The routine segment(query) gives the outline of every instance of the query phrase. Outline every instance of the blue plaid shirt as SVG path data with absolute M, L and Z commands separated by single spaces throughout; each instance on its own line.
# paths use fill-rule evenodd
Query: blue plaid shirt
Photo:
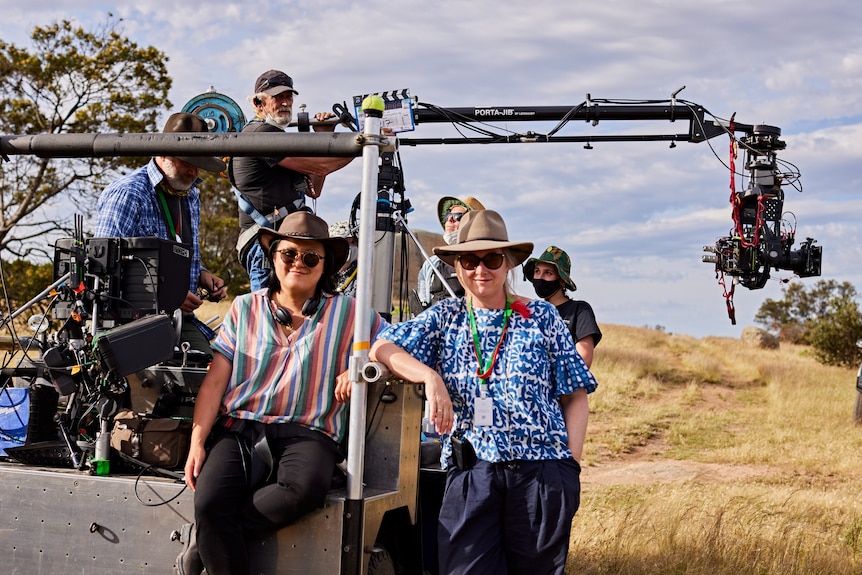
M 94 237 L 156 237 L 172 241 L 176 239 L 168 229 L 167 224 L 160 208 L 155 188 L 164 177 L 152 158 L 149 163 L 133 172 L 114 181 L 103 190 L 98 201 L 98 217 Z M 202 269 L 198 242 L 200 215 L 200 200 L 197 185 L 200 179 L 192 185 L 189 195 L 181 198 L 182 206 L 190 214 L 192 238 L 192 257 L 190 273 L 189 291 L 195 292 L 198 287 L 200 273 Z

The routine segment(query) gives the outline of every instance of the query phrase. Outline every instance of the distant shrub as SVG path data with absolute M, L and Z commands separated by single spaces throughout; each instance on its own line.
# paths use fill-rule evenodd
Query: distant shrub
M 854 365 L 860 356 L 855 342 L 862 337 L 862 317 L 855 299 L 857 295 L 855 287 L 848 282 L 839 283 L 834 280 L 820 280 L 808 288 L 801 283 L 791 284 L 784 289 L 784 297 L 780 300 L 766 299 L 755 316 L 755 322 L 759 323 L 786 342 L 810 345 L 816 358 L 823 364 L 842 366 Z
M 763 349 L 779 349 L 779 339 L 765 330 L 750 326 L 745 328 L 744 328 L 741 334 L 741 340 L 747 345 Z
M 859 362 L 859 351 L 855 343 L 862 335 L 862 319 L 856 302 L 846 301 L 841 300 L 834 303 L 832 312 L 813 324 L 809 330 L 807 338 L 813 349 L 815 357 L 824 364 L 842 366 L 853 366 Z

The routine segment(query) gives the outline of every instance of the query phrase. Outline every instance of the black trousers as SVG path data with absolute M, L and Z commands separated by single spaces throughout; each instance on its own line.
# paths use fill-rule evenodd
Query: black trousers
M 325 435 L 293 424 L 281 424 L 278 435 L 268 440 L 274 467 L 271 479 L 259 486 L 252 486 L 252 466 L 259 465 L 251 442 L 246 436 L 217 428 L 196 485 L 194 504 L 199 553 L 209 575 L 249 575 L 249 564 L 246 535 L 255 535 L 287 526 L 314 509 L 322 506 L 331 485 L 338 456 L 336 444 Z

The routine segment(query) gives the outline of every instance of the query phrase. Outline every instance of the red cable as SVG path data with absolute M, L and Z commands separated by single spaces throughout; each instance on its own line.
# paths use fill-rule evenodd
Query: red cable
M 730 141 L 729 146 L 729 151 L 730 159 L 729 163 L 730 171 L 730 184 L 729 186 L 731 191 L 730 202 L 736 204 L 735 175 L 735 160 L 737 156 L 737 150 L 735 136 L 734 137 L 735 123 L 734 124 L 735 112 L 731 117 L 728 128 Z
M 763 213 L 765 209 L 764 196 L 758 196 L 757 201 L 757 211 L 755 220 L 753 240 L 749 243 L 745 238 L 740 218 L 741 203 L 736 192 L 735 183 L 735 163 L 738 153 L 738 149 L 734 134 L 735 126 L 735 112 L 731 117 L 728 127 L 730 140 L 729 149 L 730 185 L 730 202 L 733 207 L 732 212 L 732 216 L 735 232 L 740 237 L 741 246 L 746 248 L 755 247 L 759 244 L 759 231 L 763 223 Z
M 731 282 L 731 288 L 729 292 L 727 290 L 723 272 L 719 271 L 719 279 L 718 281 L 723 290 L 723 297 L 725 298 L 728 315 L 733 325 L 736 325 L 735 310 L 733 301 L 733 297 L 735 289 L 735 284 Z

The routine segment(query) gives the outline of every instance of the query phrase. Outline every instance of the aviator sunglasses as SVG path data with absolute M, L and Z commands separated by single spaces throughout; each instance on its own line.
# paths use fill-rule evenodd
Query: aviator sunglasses
M 467 212 L 456 212 L 450 211 L 445 214 L 443 220 L 444 224 L 451 217 L 455 222 L 459 222 L 462 218 Z
M 495 270 L 500 268 L 504 261 L 504 254 L 500 253 L 489 253 L 481 258 L 474 254 L 464 254 L 457 257 L 463 269 L 472 271 L 476 269 L 480 263 L 484 265 L 487 270 Z
M 299 256 L 303 264 L 310 269 L 316 267 L 321 260 L 325 259 L 324 257 L 314 252 L 303 252 L 301 253 L 294 249 L 287 249 L 283 250 L 277 250 L 276 253 L 280 254 L 281 259 L 286 265 L 291 266 Z

